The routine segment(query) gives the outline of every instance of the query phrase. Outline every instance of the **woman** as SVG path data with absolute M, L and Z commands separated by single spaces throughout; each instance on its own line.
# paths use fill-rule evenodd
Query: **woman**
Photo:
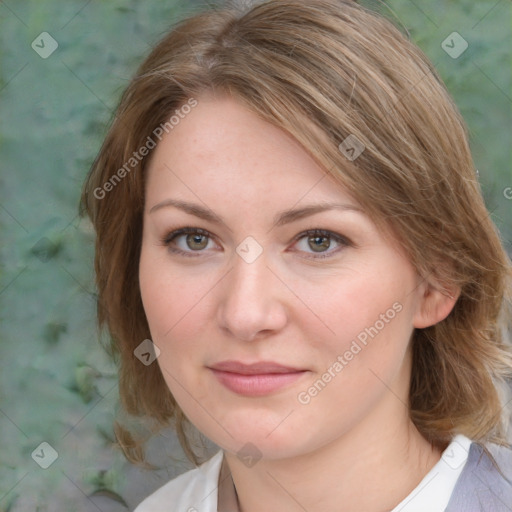
M 173 421 L 186 453 L 198 465 L 186 432 L 190 423 L 222 449 L 213 458 L 162 487 L 137 507 L 137 512 L 167 510 L 256 512 L 262 510 L 313 511 L 506 511 L 512 508 L 512 452 L 506 445 L 501 386 L 512 370 L 511 350 L 504 340 L 512 267 L 483 202 L 462 119 L 430 61 L 386 19 L 348 0 L 270 0 L 241 12 L 231 8 L 205 11 L 181 23 L 155 47 L 130 84 L 84 188 L 83 204 L 97 232 L 96 261 L 100 325 L 108 325 L 120 363 L 120 397 L 127 412 L 154 418 L 162 427 Z M 121 427 L 117 438 L 133 458 L 140 453 L 140 445 Z

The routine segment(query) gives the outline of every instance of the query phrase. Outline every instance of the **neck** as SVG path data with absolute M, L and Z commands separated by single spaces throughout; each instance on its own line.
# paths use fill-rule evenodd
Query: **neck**
M 246 467 L 234 454 L 225 452 L 226 460 L 233 477 L 241 512 L 277 511 L 298 512 L 310 511 L 339 512 L 341 503 L 345 512 L 381 512 L 391 510 L 407 497 L 440 458 L 442 451 L 433 447 L 424 439 L 409 419 L 407 407 L 391 393 L 388 393 L 387 399 L 355 428 L 314 451 L 279 460 L 264 458 L 251 468 Z

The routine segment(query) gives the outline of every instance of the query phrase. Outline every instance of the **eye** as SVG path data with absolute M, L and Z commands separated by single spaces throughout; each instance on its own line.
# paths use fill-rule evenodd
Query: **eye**
M 313 229 L 300 234 L 296 239 L 296 241 L 306 240 L 306 248 L 310 248 L 315 253 L 321 255 L 311 256 L 307 256 L 307 258 L 316 259 L 321 259 L 330 257 L 339 252 L 344 247 L 350 246 L 351 242 L 346 237 L 330 231 L 319 229 Z M 330 251 L 327 250 L 331 247 L 333 241 L 341 247 L 336 250 Z
M 208 239 L 213 236 L 208 231 L 198 228 L 182 228 L 168 234 L 161 242 L 173 253 L 192 257 L 201 255 L 192 253 L 196 252 L 200 252 L 208 246 Z M 183 237 L 184 239 L 185 246 L 180 248 L 174 247 L 177 245 L 176 241 Z
M 200 228 L 185 227 L 174 231 L 165 236 L 161 241 L 162 245 L 166 246 L 170 252 L 189 257 L 196 257 L 208 247 L 208 244 L 213 235 L 207 231 Z M 302 233 L 295 238 L 294 243 L 306 240 L 307 246 L 299 252 L 308 252 L 307 249 L 311 249 L 316 255 L 305 257 L 312 259 L 321 259 L 330 257 L 337 253 L 344 247 L 352 245 L 346 237 L 330 231 L 319 229 L 313 229 Z M 340 246 L 337 250 L 328 251 L 331 247 L 333 241 Z M 178 242 L 182 237 L 184 241 L 181 246 Z

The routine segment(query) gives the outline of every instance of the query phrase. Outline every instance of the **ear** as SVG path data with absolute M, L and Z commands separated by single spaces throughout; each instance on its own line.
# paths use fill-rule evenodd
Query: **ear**
M 456 287 L 441 289 L 435 288 L 431 283 L 425 282 L 420 288 L 420 292 L 417 310 L 413 318 L 413 326 L 416 328 L 424 328 L 432 326 L 444 320 L 451 312 L 460 294 L 460 288 Z

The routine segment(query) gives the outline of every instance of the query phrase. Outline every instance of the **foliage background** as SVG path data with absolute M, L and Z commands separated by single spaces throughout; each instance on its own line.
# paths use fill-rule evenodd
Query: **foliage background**
M 94 238 L 86 222 L 80 220 L 77 207 L 81 184 L 97 151 L 120 95 L 134 70 L 155 43 L 176 21 L 200 7 L 200 1 L 152 0 L 143 3 L 132 0 L 9 1 L 0 2 L 0 269 L 0 512 L 63 510 L 72 511 L 131 511 L 142 499 L 166 481 L 189 468 L 172 432 L 164 432 L 149 444 L 150 460 L 163 468 L 155 472 L 133 468 L 113 446 L 112 421 L 118 406 L 115 368 L 105 355 L 96 332 L 92 259 Z M 434 0 L 425 4 L 408 0 L 389 0 L 387 4 L 436 66 L 469 125 L 472 147 L 486 203 L 508 249 L 512 254 L 512 201 L 505 198 L 504 189 L 512 186 L 512 3 L 505 0 Z M 469 42 L 469 48 L 457 59 L 450 58 L 441 47 L 441 42 L 455 30 Z M 59 42 L 57 51 L 44 60 L 30 47 L 33 40 L 45 30 Z M 37 466 L 30 454 L 44 440 L 58 451 L 58 458 L 47 470 Z M 361 2 L 380 10 L 381 2 Z

